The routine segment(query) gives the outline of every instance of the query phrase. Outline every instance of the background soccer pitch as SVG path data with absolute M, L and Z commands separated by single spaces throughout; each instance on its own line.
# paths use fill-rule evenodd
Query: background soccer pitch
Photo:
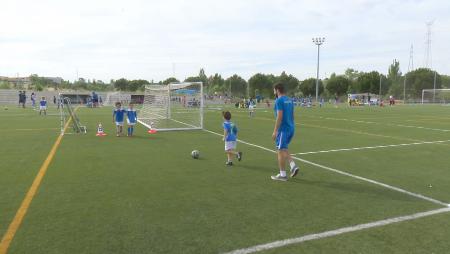
M 300 162 L 301 174 L 285 183 L 270 181 L 270 175 L 276 173 L 276 157 L 272 152 L 274 145 L 271 139 L 274 121 L 272 109 L 258 108 L 254 118 L 249 118 L 246 110 L 231 109 L 232 119 L 239 127 L 239 138 L 248 143 L 237 146 L 244 153 L 243 161 L 226 168 L 222 137 L 205 131 L 184 131 L 147 134 L 143 125 L 137 125 L 134 138 L 115 137 L 111 108 L 92 109 L 79 108 L 77 112 L 82 123 L 87 125 L 88 134 L 69 134 L 64 136 L 39 189 L 7 253 L 221 253 L 265 243 L 438 209 L 444 206 L 387 188 Z M 417 193 L 450 204 L 450 123 L 449 108 L 441 106 L 411 106 L 350 108 L 342 106 L 296 110 L 297 131 L 289 150 L 298 157 L 318 164 Z M 14 107 L 5 110 L 0 108 L 0 149 L 2 161 L 0 168 L 0 236 L 4 235 L 31 184 L 59 134 L 59 119 L 57 115 L 39 116 L 36 111 Z M 450 249 L 450 212 L 424 218 L 387 225 L 269 250 L 267 253 L 445 253 Z M 205 111 L 205 129 L 221 134 L 221 110 L 212 108 Z M 95 137 L 95 128 L 100 121 L 104 127 L 107 137 Z M 190 152 L 196 148 L 201 154 L 199 160 L 191 159 Z M 52 107 L 48 113 L 58 113 Z

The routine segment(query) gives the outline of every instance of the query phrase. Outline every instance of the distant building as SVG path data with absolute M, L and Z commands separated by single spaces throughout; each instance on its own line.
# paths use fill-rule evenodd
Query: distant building
M 25 89 L 26 89 L 32 84 L 30 76 L 26 77 L 8 77 L 0 76 L 0 81 L 8 82 L 11 85 L 23 87 Z M 62 83 L 63 79 L 60 77 L 40 77 L 49 80 L 54 83 L 59 85 Z

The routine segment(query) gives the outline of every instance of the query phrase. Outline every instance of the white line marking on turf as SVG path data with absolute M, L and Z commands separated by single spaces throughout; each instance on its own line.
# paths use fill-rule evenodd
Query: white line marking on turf
M 429 141 L 410 143 L 399 144 L 387 145 L 372 146 L 364 147 L 347 148 L 339 149 L 325 150 L 319 151 L 315 151 L 298 153 L 292 154 L 295 155 L 302 155 L 313 154 L 322 153 L 339 152 L 344 151 L 363 150 L 368 149 L 387 148 L 393 147 L 408 146 L 414 145 L 429 144 L 433 144 L 450 142 L 450 140 L 442 140 L 438 141 Z
M 386 184 L 370 179 L 359 176 L 342 171 L 326 166 L 315 163 L 307 160 L 292 156 L 293 159 L 300 161 L 304 163 L 330 171 L 357 179 L 377 185 L 399 192 L 421 199 L 443 206 L 447 207 L 448 204 L 438 200 L 419 194 L 415 193 L 393 186 Z M 238 142 L 251 146 L 256 147 L 269 152 L 278 153 L 274 150 L 270 149 L 238 139 Z M 209 130 L 204 129 L 206 132 L 220 136 L 223 135 Z
M 341 118 L 321 117 L 317 117 L 317 118 L 329 120 L 345 121 L 349 121 L 358 123 L 371 124 L 381 125 L 392 126 L 410 128 L 414 128 L 428 130 L 439 131 L 446 132 L 450 132 L 450 130 L 448 129 L 429 128 L 429 127 L 416 126 L 400 124 L 394 124 L 386 123 L 374 122 L 358 120 L 349 119 Z
M 409 215 L 386 219 L 368 223 L 356 225 L 355 226 L 345 227 L 329 231 L 313 234 L 306 235 L 295 238 L 286 239 L 263 244 L 241 249 L 240 249 L 225 253 L 226 254 L 246 254 L 251 253 L 277 248 L 283 247 L 289 245 L 296 244 L 308 241 L 315 240 L 339 235 L 343 234 L 387 225 L 401 222 L 413 220 L 438 214 L 450 212 L 450 208 L 442 208 L 438 209 Z

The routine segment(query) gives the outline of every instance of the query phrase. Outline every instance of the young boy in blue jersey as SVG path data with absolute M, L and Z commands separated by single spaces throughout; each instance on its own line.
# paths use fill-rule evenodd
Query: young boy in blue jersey
M 127 110 L 127 126 L 128 124 L 127 132 L 127 136 L 131 137 L 132 136 L 133 136 L 134 129 L 134 125 L 136 125 L 137 121 L 137 113 L 134 107 L 133 103 L 129 103 L 129 107 Z
M 43 111 L 45 116 L 46 114 L 47 106 L 47 102 L 45 97 L 41 97 L 40 103 L 39 114 L 40 116 Z
M 224 133 L 223 140 L 225 143 L 225 151 L 227 155 L 227 160 L 226 164 L 227 166 L 231 166 L 233 165 L 232 161 L 233 155 L 237 157 L 238 161 L 241 161 L 242 157 L 242 152 L 237 152 L 235 151 L 237 143 L 237 128 L 235 124 L 231 122 L 231 113 L 228 111 L 222 113 L 223 115 L 224 121 L 223 125 Z
M 122 134 L 123 128 L 124 117 L 125 111 L 122 107 L 120 102 L 116 102 L 115 104 L 115 108 L 113 112 L 113 122 L 115 122 L 116 126 L 116 136 L 118 137 Z
M 280 173 L 274 176 L 271 176 L 271 179 L 281 181 L 287 181 L 288 179 L 286 172 L 286 162 L 288 162 L 290 167 L 290 176 L 293 177 L 297 175 L 299 168 L 293 160 L 288 150 L 288 146 L 293 137 L 295 132 L 294 111 L 294 105 L 291 99 L 286 96 L 285 85 L 279 82 L 274 85 L 274 93 L 276 97 L 274 108 L 276 119 L 276 121 L 272 137 L 276 144 L 278 159 L 278 164 Z

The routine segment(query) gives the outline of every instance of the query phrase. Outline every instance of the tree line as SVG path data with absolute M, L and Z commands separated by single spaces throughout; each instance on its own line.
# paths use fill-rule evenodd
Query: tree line
M 431 69 L 423 68 L 416 69 L 404 74 L 400 70 L 400 62 L 395 59 L 388 69 L 387 76 L 376 71 L 366 72 L 359 71 L 349 68 L 342 74 L 338 75 L 333 73 L 328 77 L 319 81 L 319 95 L 326 98 L 339 97 L 351 93 L 367 93 L 380 94 L 384 96 L 392 95 L 397 98 L 403 98 L 404 92 L 407 98 L 417 98 L 421 96 L 422 89 L 432 89 L 436 82 L 436 88 L 450 88 L 450 76 L 437 73 Z M 315 96 L 316 82 L 315 78 L 300 80 L 291 74 L 283 72 L 279 75 L 256 73 L 247 80 L 236 74 L 226 78 L 217 73 L 208 77 L 202 68 L 197 75 L 189 77 L 184 80 L 177 80 L 174 76 L 156 83 L 165 85 L 174 82 L 203 82 L 206 93 L 213 94 L 228 95 L 238 97 L 254 97 L 259 96 L 269 98 L 273 97 L 272 85 L 276 82 L 285 82 L 290 95 L 304 97 Z M 124 78 L 112 80 L 108 83 L 98 80 L 87 80 L 80 78 L 74 82 L 64 81 L 59 85 L 36 75 L 31 75 L 31 89 L 40 90 L 46 87 L 53 87 L 57 89 L 91 90 L 100 91 L 143 91 L 145 86 L 156 82 L 141 79 L 135 80 L 128 80 Z

